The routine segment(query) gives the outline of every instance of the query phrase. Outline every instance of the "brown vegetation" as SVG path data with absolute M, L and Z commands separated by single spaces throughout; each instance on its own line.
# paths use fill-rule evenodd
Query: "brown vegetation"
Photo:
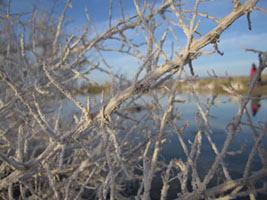
M 100 94 L 104 91 L 107 94 L 109 94 L 111 89 L 111 84 L 109 82 L 105 82 L 104 85 L 100 85 L 88 84 L 89 85 L 84 84 L 77 88 L 77 86 L 73 88 L 72 89 L 72 94 L 75 95 L 87 95 L 91 94 L 95 95 Z
M 225 77 L 223 78 L 211 78 L 195 80 L 193 83 L 184 81 L 184 83 L 179 85 L 178 88 L 178 92 L 183 93 L 191 93 L 190 83 L 191 84 L 193 84 L 194 88 L 198 93 L 205 94 L 214 94 L 216 93 L 220 95 L 228 94 L 229 95 L 232 93 L 224 89 L 226 87 L 230 84 L 235 89 L 244 95 L 247 91 L 249 87 L 250 81 L 251 81 L 249 77 L 231 77 L 227 78 Z M 256 94 L 267 95 L 267 74 L 263 74 L 261 77 L 261 82 L 258 82 L 253 90 L 253 94 Z

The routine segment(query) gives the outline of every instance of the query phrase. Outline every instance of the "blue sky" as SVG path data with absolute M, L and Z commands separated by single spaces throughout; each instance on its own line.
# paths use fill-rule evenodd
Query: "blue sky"
M 258 63 L 256 54 L 249 52 L 245 52 L 242 48 L 243 45 L 249 48 L 257 49 L 263 51 L 267 51 L 267 15 L 255 10 L 251 15 L 252 27 L 252 31 L 249 31 L 246 16 L 240 18 L 228 29 L 220 37 L 219 49 L 224 53 L 223 57 L 217 54 L 209 55 L 204 55 L 192 62 L 196 73 L 201 76 L 207 76 L 207 71 L 215 70 L 218 75 L 223 76 L 226 72 L 231 76 L 248 76 L 250 67 L 253 62 Z M 97 28 L 99 34 L 108 27 L 109 0 L 72 0 L 72 8 L 68 8 L 67 16 L 75 20 L 66 31 L 75 33 L 88 25 L 85 13 L 83 8 L 87 7 L 92 20 Z M 112 72 L 124 74 L 132 78 L 140 64 L 136 63 L 135 59 L 129 58 L 128 56 L 105 53 L 105 57 L 113 67 Z M 232 0 L 217 0 L 209 2 L 203 2 L 199 8 L 199 12 L 207 13 L 214 16 L 219 19 L 231 11 L 233 7 Z M 12 11 L 27 10 L 31 9 L 31 4 L 35 0 L 12 0 Z M 124 13 L 126 17 L 134 14 L 135 10 L 133 0 L 122 0 L 125 9 Z M 211 30 L 216 24 L 202 19 L 199 30 L 204 34 Z M 113 0 L 113 25 L 117 22 L 120 16 L 119 0 Z M 39 0 L 36 5 L 40 8 L 44 6 L 46 10 L 50 10 L 52 0 L 47 1 Z M 167 56 L 170 56 L 171 50 L 170 46 L 173 38 L 169 32 L 167 39 L 165 48 Z M 182 45 L 185 45 L 185 37 L 182 31 L 176 26 L 175 31 Z M 60 15 L 66 1 L 64 0 L 58 0 L 57 13 Z M 194 4 L 195 0 L 186 0 L 183 8 L 190 9 Z M 267 0 L 259 0 L 257 7 L 267 9 Z M 91 78 L 103 83 L 103 77 L 96 73 Z M 163 25 L 157 33 L 158 40 L 167 27 Z M 130 32 L 131 36 L 137 40 L 142 37 L 135 36 L 136 32 Z M 213 50 L 209 45 L 205 50 Z M 173 47 L 177 48 L 179 44 L 175 43 Z M 111 43 L 108 45 L 117 45 Z M 161 4 L 161 0 L 157 1 Z M 160 21 L 160 18 L 155 19 Z

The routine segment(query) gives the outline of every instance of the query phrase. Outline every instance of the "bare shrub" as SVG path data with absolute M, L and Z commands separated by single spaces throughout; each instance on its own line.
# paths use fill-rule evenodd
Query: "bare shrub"
M 233 1 L 233 10 L 221 19 L 197 11 L 204 0 L 196 0 L 192 10 L 184 10 L 182 2 L 171 0 L 157 4 L 146 1 L 141 5 L 139 1 L 134 0 L 136 15 L 126 17 L 122 1 L 117 2 L 121 9 L 121 20 L 113 20 L 112 6 L 115 2 L 110 1 L 110 10 L 107 30 L 98 33 L 86 9 L 88 28 L 79 34 L 68 34 L 64 31 L 66 10 L 72 5 L 68 0 L 59 19 L 52 13 L 33 11 L 29 14 L 12 14 L 10 10 L 11 0 L 1 13 L 0 88 L 0 123 L 1 165 L 0 198 L 23 199 L 29 198 L 38 199 L 153 199 L 152 182 L 161 177 L 162 188 L 158 198 L 166 199 L 172 183 L 176 182 L 175 195 L 177 199 L 232 199 L 245 196 L 255 199 L 258 193 L 266 191 L 267 159 L 262 141 L 266 133 L 267 123 L 253 124 L 246 106 L 252 97 L 252 92 L 261 73 L 266 66 L 267 53 L 247 48 L 259 55 L 259 68 L 245 95 L 232 86 L 229 78 L 227 84 L 218 82 L 222 88 L 239 99 L 239 110 L 226 126 L 226 137 L 220 149 L 213 140 L 210 109 L 217 103 L 215 94 L 204 104 L 200 101 L 193 84 L 195 77 L 192 61 L 205 54 L 220 53 L 218 43 L 220 35 L 240 17 L 246 14 L 251 25 L 249 14 L 254 10 L 257 0 L 247 0 L 242 4 L 238 1 Z M 249 154 L 241 178 L 233 178 L 230 170 L 225 163 L 225 158 L 230 155 L 235 155 L 247 148 L 243 146 L 237 151 L 230 151 L 231 143 L 237 131 L 242 126 L 249 127 L 254 138 L 254 144 Z M 190 82 L 190 89 L 197 106 L 195 118 L 198 130 L 189 143 L 184 136 L 190 121 L 180 126 L 176 125 L 182 114 L 176 111 L 184 101 L 176 98 L 177 89 L 186 82 Z M 140 63 L 133 80 L 129 81 L 125 77 L 112 73 L 111 66 L 103 54 L 107 52 L 116 52 L 121 56 L 130 56 Z M 112 87 L 106 86 L 109 92 L 103 92 L 101 97 L 88 94 L 86 102 L 82 102 L 76 94 L 78 83 L 97 85 L 90 77 L 95 71 L 100 72 L 112 79 Z M 160 158 L 162 146 L 168 141 L 170 135 L 176 135 L 185 158 L 173 159 L 167 162 Z M 200 173 L 202 145 L 209 145 L 214 153 L 214 160 L 207 170 Z M 201 22 L 199 18 L 205 21 L 213 21 L 216 26 L 202 35 L 198 29 Z M 174 43 L 181 51 L 172 51 L 171 56 L 166 52 L 171 48 L 165 43 L 168 34 L 172 35 Z M 181 46 L 174 29 L 178 28 L 183 31 L 187 39 L 185 46 Z M 260 156 L 261 168 L 252 172 L 252 163 L 256 156 Z M 211 43 L 214 47 L 213 52 L 205 52 L 201 49 Z M 165 89 L 164 97 L 168 102 L 162 106 L 160 89 Z M 144 39 L 137 41 L 133 32 L 140 34 Z M 247 118 L 248 123 L 243 123 L 241 119 L 243 115 Z M 99 60 L 93 59 L 88 55 L 98 55 Z M 175 77 L 173 82 L 165 84 L 171 77 Z M 190 70 L 190 75 L 184 70 L 187 65 Z M 207 140 L 209 144 L 203 144 L 203 137 Z M 88 34 L 89 29 L 95 36 Z M 212 181 L 218 183 L 210 185 Z

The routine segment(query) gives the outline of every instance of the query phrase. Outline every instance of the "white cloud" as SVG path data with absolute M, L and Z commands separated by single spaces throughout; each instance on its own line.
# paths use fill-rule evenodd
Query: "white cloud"
M 260 26 L 259 25 L 264 18 L 259 19 L 259 14 L 254 16 L 256 20 L 253 20 L 253 29 L 250 33 L 247 28 L 247 21 L 245 16 L 238 20 L 228 29 L 221 35 L 219 46 L 219 49 L 225 53 L 223 57 L 222 57 L 217 54 L 210 56 L 202 56 L 193 63 L 196 68 L 195 70 L 200 74 L 205 75 L 207 70 L 215 69 L 218 75 L 224 75 L 226 71 L 231 75 L 245 75 L 249 74 L 249 69 L 252 62 L 257 62 L 257 55 L 249 52 L 245 52 L 242 48 L 243 45 L 249 48 L 253 48 L 265 51 L 267 46 L 266 33 L 265 28 Z M 125 74 L 132 77 L 136 73 L 138 66 L 135 59 L 122 55 L 113 56 L 112 54 L 107 54 L 106 57 L 110 64 L 110 65 L 114 66 L 113 72 L 118 73 Z M 207 2 L 202 4 L 201 9 L 202 12 L 211 11 L 210 13 L 218 16 L 226 14 L 232 10 L 233 4 L 227 0 L 219 0 L 221 1 Z M 108 26 L 108 19 L 101 19 L 96 25 L 98 32 L 103 32 Z M 171 41 L 168 36 L 165 44 L 167 56 L 170 55 L 171 45 Z M 203 20 L 203 28 L 204 32 L 209 30 L 212 28 L 209 23 L 205 24 L 206 20 Z M 178 37 L 184 45 L 184 38 L 176 27 L 175 31 Z M 135 13 L 134 6 L 130 9 L 126 11 L 124 14 L 129 16 Z M 139 40 L 136 34 L 135 30 L 128 32 L 130 36 L 136 40 Z M 113 18 L 112 24 L 118 23 L 119 19 L 117 18 Z M 191 7 L 195 1 L 191 0 L 187 2 Z M 204 49 L 213 50 L 210 45 Z M 107 43 L 107 45 L 111 45 L 114 43 Z M 162 29 L 166 29 L 165 25 Z M 175 50 L 178 46 L 174 46 Z M 160 35 L 158 39 L 159 41 L 161 36 Z
M 221 76 L 228 72 L 229 75 L 234 76 L 245 76 L 249 75 L 249 71 L 252 63 L 258 64 L 258 58 L 256 53 L 250 52 L 245 52 L 242 46 L 246 46 L 247 48 L 251 48 L 263 51 L 267 51 L 267 46 L 266 33 L 262 33 L 250 34 L 246 33 L 242 34 L 234 33 L 227 33 L 226 35 L 222 35 L 221 40 L 219 47 L 220 51 L 224 52 L 223 57 L 217 54 L 209 55 L 203 55 L 196 60 L 192 62 L 195 67 L 195 72 L 200 75 L 203 76 L 207 75 L 207 71 L 212 72 L 210 71 L 215 70 L 217 74 Z M 207 46 L 209 47 L 205 47 L 205 50 L 212 50 L 211 46 Z
M 226 35 L 228 36 L 223 36 L 222 34 L 221 41 L 219 44 L 219 47 L 223 49 L 232 50 L 230 49 L 242 48 L 242 46 L 246 46 L 248 48 L 252 48 L 264 51 L 267 49 L 267 44 L 266 33 L 250 34 L 246 34 L 235 33 L 231 34 Z

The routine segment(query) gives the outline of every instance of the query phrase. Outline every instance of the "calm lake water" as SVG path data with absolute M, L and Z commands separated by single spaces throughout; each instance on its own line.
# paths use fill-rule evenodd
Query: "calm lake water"
M 220 151 L 227 136 L 226 126 L 237 113 L 239 106 L 236 100 L 226 95 L 217 97 L 215 101 L 215 105 L 211 107 L 210 112 L 216 118 L 209 118 L 210 125 L 213 132 L 212 137 L 213 142 L 215 142 L 219 151 Z M 224 161 L 230 173 L 232 178 L 241 178 L 243 175 L 243 171 L 250 151 L 254 144 L 254 140 L 251 129 L 245 125 L 241 125 L 234 137 L 229 150 L 234 151 L 239 150 L 243 144 L 246 144 L 244 151 L 240 154 L 232 156 L 227 156 Z M 195 101 L 192 96 L 183 94 L 176 97 L 176 99 L 185 100 L 185 104 L 177 104 L 176 111 L 182 113 L 180 120 L 176 123 L 180 128 L 189 119 L 189 126 L 183 135 L 185 143 L 189 146 L 189 140 L 193 142 L 195 135 L 198 131 L 198 127 L 195 121 L 195 114 L 198 109 Z M 177 134 L 169 135 L 169 141 L 162 145 L 161 158 L 167 162 L 174 158 L 186 161 L 186 157 L 181 146 Z M 215 158 L 215 154 L 205 135 L 202 139 L 201 153 L 199 158 L 198 167 L 198 172 L 201 179 L 203 178 L 211 166 Z M 258 126 L 267 121 L 267 100 L 262 100 L 259 102 L 249 102 L 247 105 L 253 123 Z M 160 194 L 161 184 L 160 179 L 155 178 L 152 190 L 152 199 L 156 199 Z M 176 196 L 177 190 L 177 183 L 171 183 L 169 198 L 171 199 Z M 259 157 L 257 156 L 254 160 L 252 170 L 260 169 L 262 165 Z M 71 104 L 66 102 L 63 111 L 66 114 L 75 107 Z M 137 100 L 139 103 L 144 101 L 148 103 L 152 104 L 152 98 L 148 96 L 141 100 Z M 160 102 L 163 107 L 167 105 L 167 97 L 162 97 Z M 209 97 L 205 95 L 199 95 L 201 102 L 206 102 Z M 136 118 L 141 117 L 146 113 L 142 111 L 133 114 Z M 265 136 L 263 143 L 265 149 L 267 152 L 267 137 Z M 86 104 L 86 97 L 78 97 L 80 101 Z M 247 123 L 247 119 L 245 115 L 243 115 L 241 122 Z M 92 109 L 96 108 L 100 98 L 96 96 L 95 100 L 96 106 Z M 255 111 L 255 106 L 259 106 L 257 112 L 253 114 Z M 201 107 L 205 110 L 204 106 Z

